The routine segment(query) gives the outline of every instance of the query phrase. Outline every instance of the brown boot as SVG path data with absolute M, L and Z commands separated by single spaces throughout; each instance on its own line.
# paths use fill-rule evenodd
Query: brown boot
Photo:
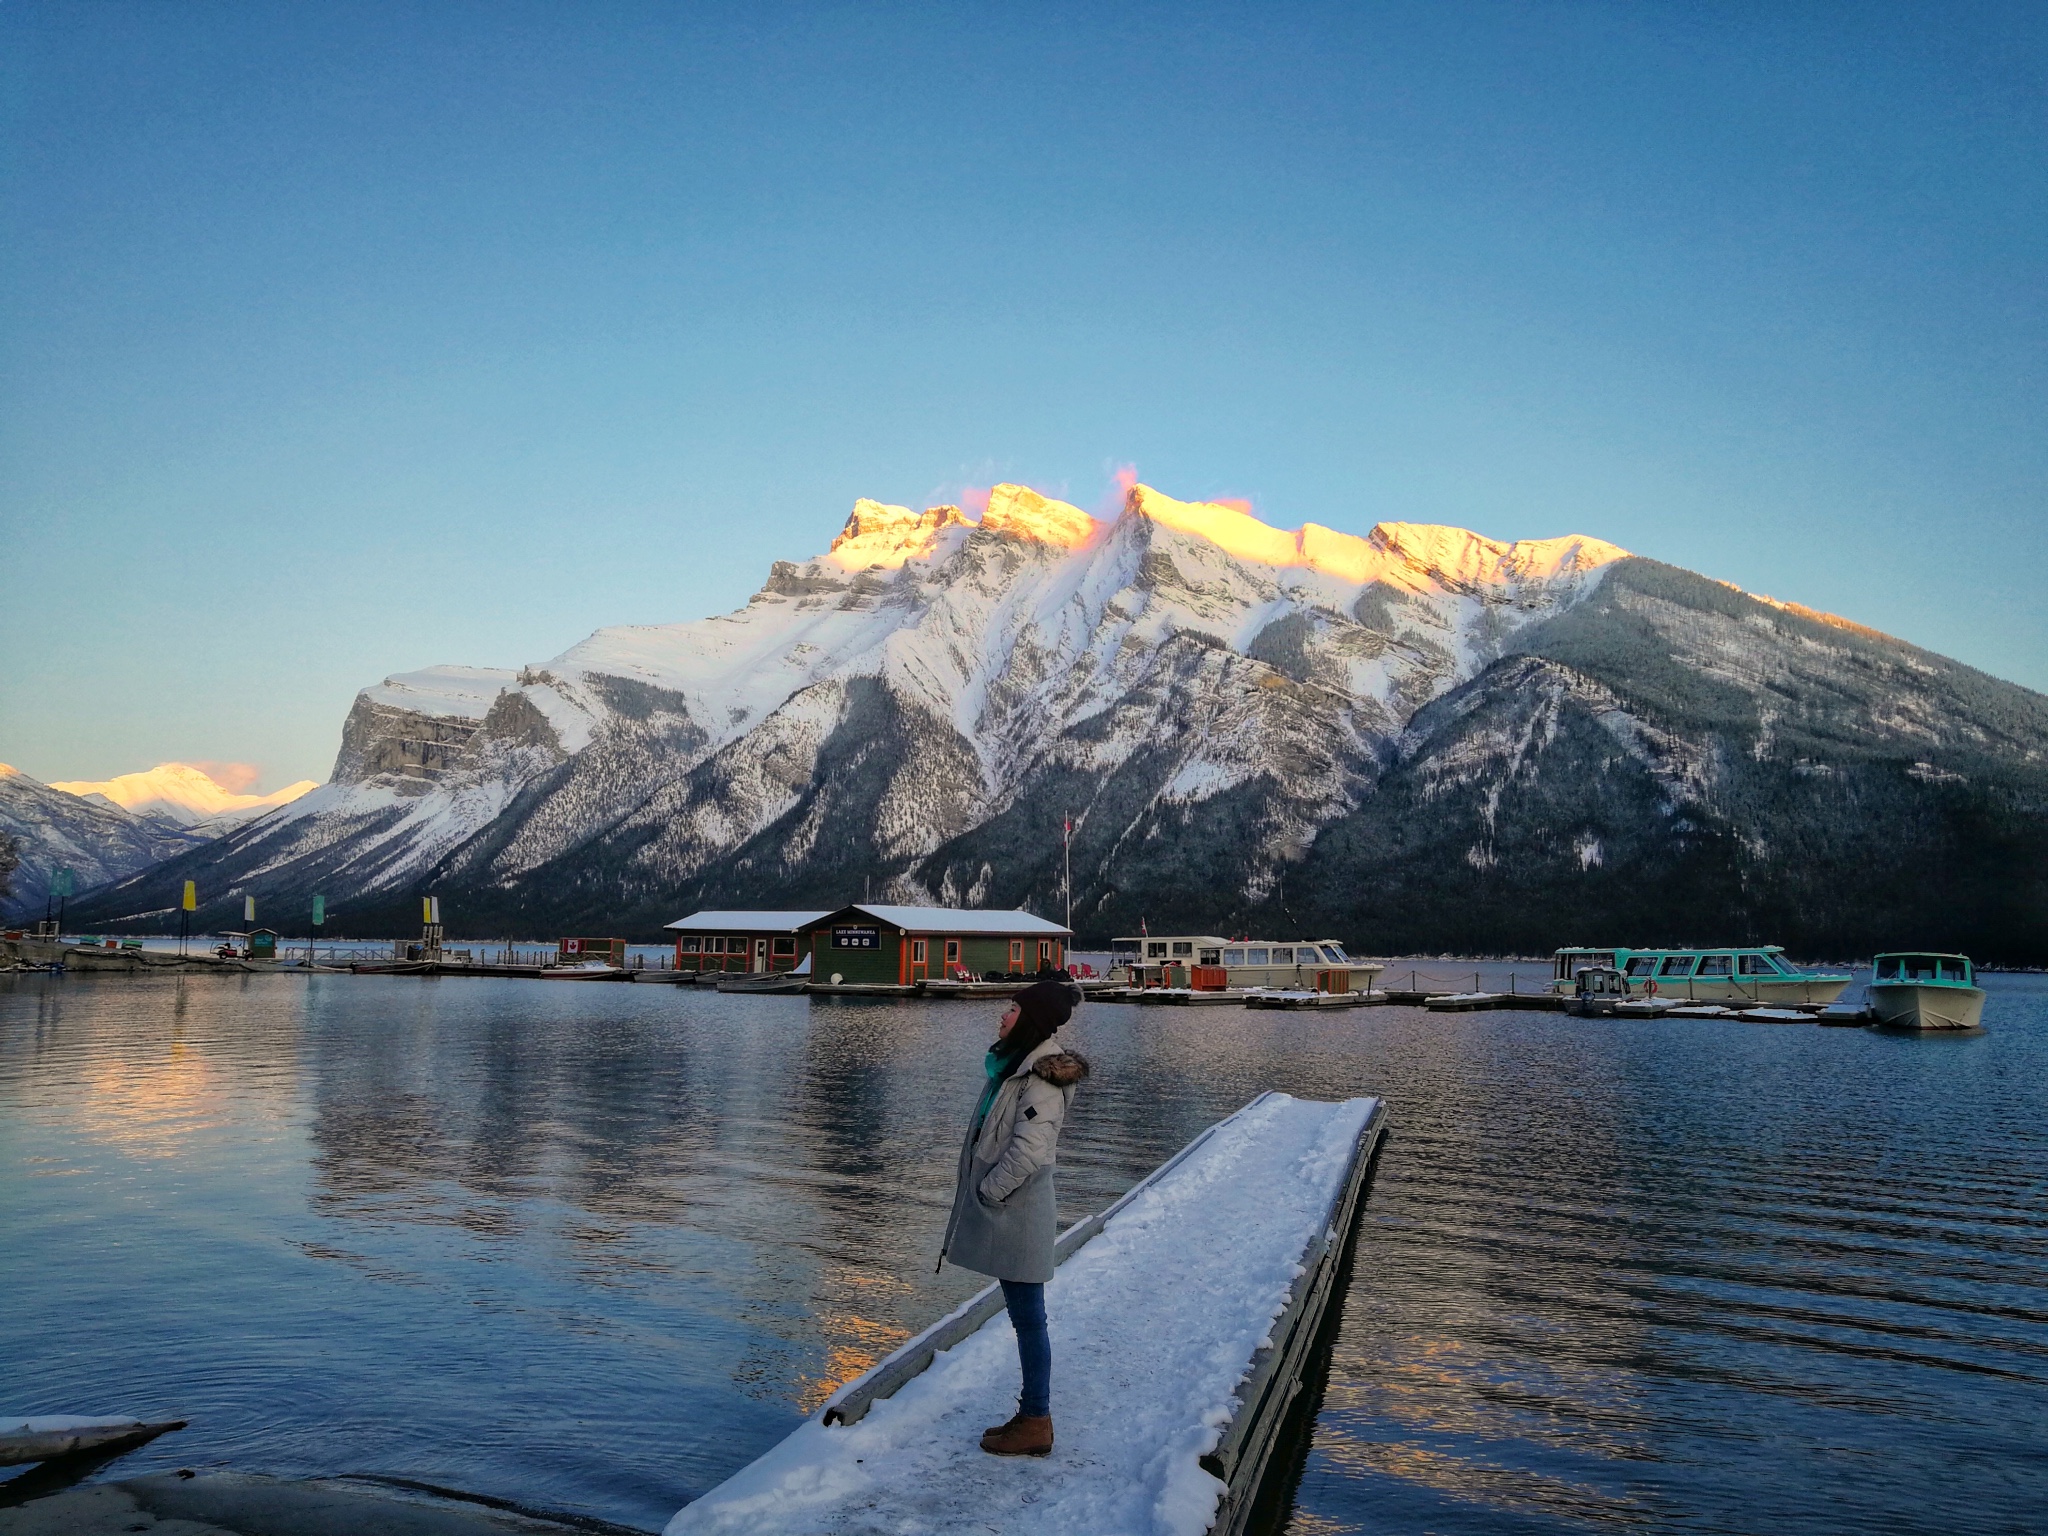
M 1055 1444 L 1051 1416 L 1029 1416 L 1019 1413 L 1003 1425 L 991 1428 L 984 1433 L 980 1443 L 983 1450 L 995 1455 L 1014 1456 L 1020 1455 L 1047 1456 Z

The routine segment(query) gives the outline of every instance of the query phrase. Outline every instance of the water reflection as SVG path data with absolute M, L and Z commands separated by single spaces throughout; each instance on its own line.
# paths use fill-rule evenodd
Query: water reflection
M 0 982 L 0 1192 L 20 1239 L 0 1249 L 0 1280 L 17 1303 L 0 1327 L 0 1365 L 25 1411 L 166 1410 L 195 1419 L 182 1441 L 125 1460 L 122 1471 L 215 1459 L 258 1470 L 403 1474 L 653 1527 L 679 1502 L 732 1470 L 977 1283 L 931 1267 L 994 1009 L 412 978 L 101 978 Z M 1995 977 L 1987 1035 L 1959 1042 L 1701 1022 L 1630 1026 L 1525 1014 L 1439 1016 L 1394 1009 L 1310 1018 L 1227 1010 L 1089 1008 L 1071 1032 L 1097 1065 L 1063 1144 L 1063 1215 L 1097 1209 L 1214 1119 L 1266 1087 L 1321 1097 L 1384 1091 L 1395 1111 L 1290 1529 L 1495 1531 L 1661 1524 L 1721 1530 L 2021 1530 L 2048 1496 L 2029 1430 L 2048 1395 L 2048 1152 L 2036 1106 L 2048 1049 L 2043 985 Z

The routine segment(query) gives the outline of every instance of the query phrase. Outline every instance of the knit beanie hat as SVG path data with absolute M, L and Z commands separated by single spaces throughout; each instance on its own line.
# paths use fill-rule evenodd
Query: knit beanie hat
M 1020 1018 L 1001 1047 L 1006 1058 L 1017 1059 L 1037 1048 L 1071 1017 L 1073 1010 L 1073 995 L 1068 984 L 1052 980 L 1033 983 L 1016 994 L 1013 1000 L 1019 1010 Z

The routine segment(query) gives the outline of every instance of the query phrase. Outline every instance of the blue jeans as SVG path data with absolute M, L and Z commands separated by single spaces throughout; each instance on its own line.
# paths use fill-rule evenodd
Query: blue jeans
M 1019 1411 L 1025 1416 L 1040 1417 L 1049 1415 L 1051 1354 L 1042 1283 L 1001 1280 L 1000 1284 L 1017 1339 L 1022 1377 Z

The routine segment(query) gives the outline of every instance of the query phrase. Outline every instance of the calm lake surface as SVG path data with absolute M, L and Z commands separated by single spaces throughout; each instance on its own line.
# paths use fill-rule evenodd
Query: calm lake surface
M 971 1275 L 931 1272 L 958 1142 L 996 1010 L 988 1005 L 702 995 L 685 989 L 393 977 L 91 977 L 0 979 L 0 1410 L 189 1416 L 193 1423 L 101 1475 L 183 1466 L 403 1476 L 649 1528 L 775 1442 L 833 1388 L 979 1285 Z M 1092 1004 L 1071 1033 L 1096 1064 L 1061 1149 L 1064 1218 L 1100 1207 L 1216 1118 L 1268 1087 L 1312 1097 L 1385 1094 L 1394 1116 L 1290 1529 L 1296 1532 L 2028 1532 L 2048 1526 L 2048 978 L 1993 977 L 1982 1035 L 1919 1039 L 1846 1029 L 1380 1008 L 1321 1016 Z

